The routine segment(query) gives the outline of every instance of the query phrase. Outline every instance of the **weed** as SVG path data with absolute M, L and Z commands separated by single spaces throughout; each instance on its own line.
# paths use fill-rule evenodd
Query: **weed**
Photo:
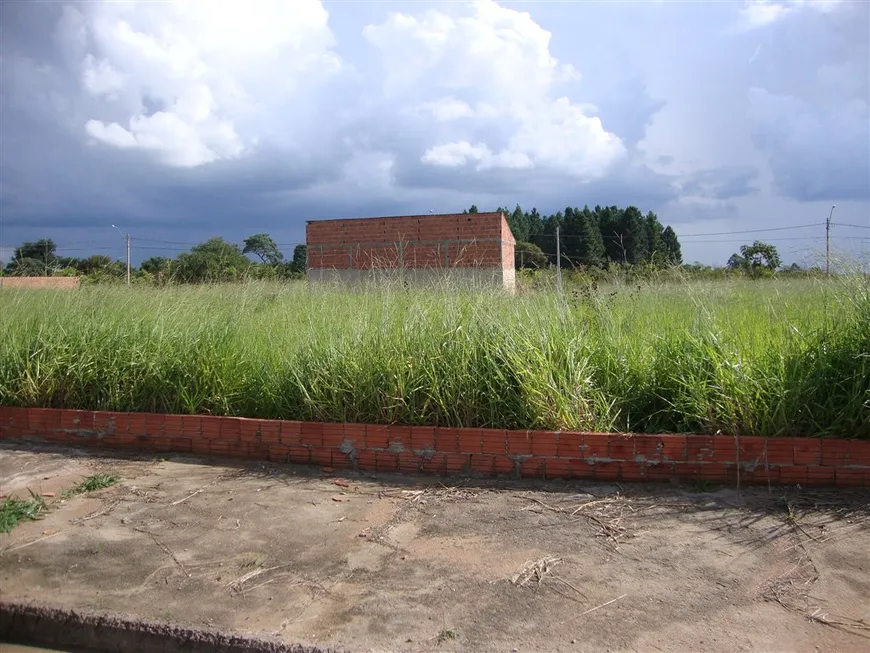
M 437 644 L 440 644 L 447 641 L 457 640 L 458 634 L 456 630 L 452 628 L 449 629 L 445 629 L 440 632 L 437 637 Z
M 76 495 L 90 492 L 106 488 L 117 482 L 118 476 L 112 474 L 102 473 L 98 473 L 87 477 L 75 487 L 64 492 L 63 496 L 66 498 Z
M 20 522 L 30 520 L 36 520 L 45 511 L 46 507 L 44 500 L 38 495 L 30 491 L 31 499 L 21 499 L 14 497 L 7 497 L 0 505 L 0 531 L 8 533 Z
M 518 296 L 444 288 L 406 290 L 389 287 L 380 290 L 272 283 L 128 289 L 92 286 L 73 293 L 18 290 L 0 292 L 0 405 L 238 416 L 302 420 L 531 429 L 713 433 L 750 435 L 870 438 L 870 283 L 858 275 L 827 280 L 785 280 L 647 283 L 610 281 L 576 299 L 543 288 Z

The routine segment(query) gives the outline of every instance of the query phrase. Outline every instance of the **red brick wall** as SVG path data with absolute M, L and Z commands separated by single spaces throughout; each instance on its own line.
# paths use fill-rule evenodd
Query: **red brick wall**
M 0 407 L 0 440 L 36 440 L 65 445 L 223 456 L 371 471 L 574 479 L 605 481 L 707 481 L 734 484 L 792 484 L 870 488 L 870 441 L 834 439 L 737 437 L 730 436 L 615 434 L 464 428 L 444 428 L 286 421 L 220 417 Z
M 473 215 L 453 214 L 315 221 L 309 222 L 306 229 L 309 268 L 319 269 L 419 268 L 470 267 L 500 268 L 513 266 L 513 237 L 503 215 L 499 213 L 482 213 Z

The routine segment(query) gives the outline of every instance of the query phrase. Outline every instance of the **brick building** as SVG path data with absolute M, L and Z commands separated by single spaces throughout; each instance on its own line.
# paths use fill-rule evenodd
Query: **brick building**
M 309 221 L 306 228 L 307 255 L 309 280 L 351 282 L 390 279 L 411 282 L 432 282 L 444 279 L 464 285 L 483 286 L 500 286 L 512 293 L 515 288 L 514 251 L 515 241 L 503 213 L 478 213 L 474 214 L 451 214 Z

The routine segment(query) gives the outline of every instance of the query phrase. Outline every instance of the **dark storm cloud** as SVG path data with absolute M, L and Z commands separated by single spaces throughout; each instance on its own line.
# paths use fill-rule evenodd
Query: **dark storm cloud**
M 749 195 L 759 191 L 753 184 L 758 176 L 758 170 L 752 167 L 744 166 L 731 166 L 722 168 L 698 171 L 687 176 L 681 183 L 681 192 L 686 195 L 719 200 L 724 200 Z

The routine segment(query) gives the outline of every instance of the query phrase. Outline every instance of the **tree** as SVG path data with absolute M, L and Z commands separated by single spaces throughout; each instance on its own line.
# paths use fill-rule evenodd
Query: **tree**
M 734 270 L 742 269 L 747 268 L 746 261 L 743 257 L 736 253 L 733 253 L 729 258 L 726 265 L 729 269 Z
M 671 226 L 666 226 L 661 235 L 661 238 L 665 253 L 665 259 L 668 264 L 673 265 L 678 265 L 682 263 L 681 246 L 676 234 Z
M 658 217 L 654 212 L 649 211 L 644 219 L 648 240 L 649 261 L 656 265 L 661 265 L 667 261 L 667 254 L 663 240 L 663 225 L 659 222 Z
M 754 272 L 763 269 L 772 271 L 781 266 L 781 259 L 775 246 L 760 241 L 756 241 L 751 245 L 743 245 L 740 249 L 740 255 L 734 254 L 729 260 L 728 265 L 732 268 L 732 260 L 735 264 L 742 258 L 742 267 Z
M 177 279 L 186 282 L 214 282 L 235 280 L 246 274 L 251 264 L 237 245 L 224 241 L 221 237 L 216 237 L 192 248 L 189 253 L 183 253 L 178 256 L 174 268 L 174 273 Z
M 56 254 L 57 247 L 52 239 L 41 239 L 34 242 L 25 242 L 15 249 L 13 256 L 6 268 L 6 274 L 17 276 L 49 276 L 56 270 L 60 268 Z
M 263 263 L 267 263 L 275 265 L 281 262 L 284 258 L 277 245 L 268 234 L 262 233 L 250 236 L 244 240 L 244 245 L 243 254 L 253 253 L 257 255 Z
M 295 246 L 291 266 L 291 271 L 304 274 L 307 268 L 307 246 L 304 244 L 299 244 Z
M 515 269 L 532 268 L 541 268 L 547 266 L 548 262 L 548 257 L 538 246 L 532 243 L 521 241 L 517 241 L 515 247 Z
M 462 214 L 475 214 L 479 213 L 478 207 L 475 205 L 473 205 L 469 208 L 471 209 L 463 210 Z

